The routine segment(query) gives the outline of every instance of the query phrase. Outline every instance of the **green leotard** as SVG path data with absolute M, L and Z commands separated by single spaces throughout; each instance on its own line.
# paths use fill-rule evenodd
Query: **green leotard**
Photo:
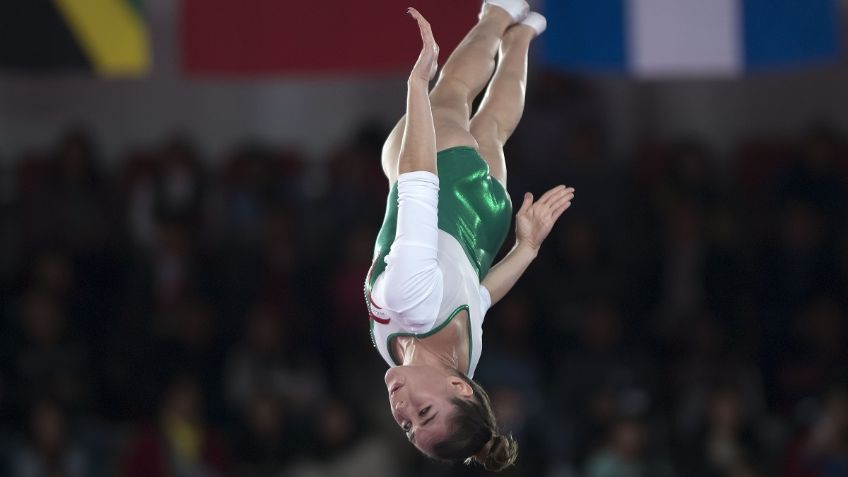
M 481 281 L 488 272 L 496 255 L 507 235 L 511 221 L 512 206 L 510 198 L 502 185 L 489 175 L 488 165 L 473 147 L 454 147 L 437 153 L 437 169 L 439 180 L 438 213 L 438 228 L 453 236 L 460 244 Z M 388 196 L 385 217 L 376 241 L 374 254 L 375 262 L 366 285 L 366 291 L 370 292 L 371 287 L 386 265 L 384 259 L 389 252 L 395 237 L 397 221 L 398 199 L 397 183 L 394 183 Z

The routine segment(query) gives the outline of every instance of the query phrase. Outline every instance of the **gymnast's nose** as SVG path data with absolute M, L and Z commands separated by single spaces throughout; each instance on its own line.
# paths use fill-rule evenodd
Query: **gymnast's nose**
M 402 400 L 398 400 L 395 405 L 395 409 L 399 410 L 400 409 L 404 407 L 406 403 Z

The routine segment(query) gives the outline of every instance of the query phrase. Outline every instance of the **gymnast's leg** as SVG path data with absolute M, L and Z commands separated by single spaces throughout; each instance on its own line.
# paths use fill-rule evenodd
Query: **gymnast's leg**
M 470 130 L 478 145 L 478 150 L 489 165 L 491 175 L 505 185 L 507 173 L 503 147 L 516 128 L 523 114 L 526 85 L 529 42 L 545 29 L 545 18 L 537 13 L 531 13 L 522 23 L 512 26 L 505 32 L 500 48 L 499 63 L 479 109 L 470 122 Z
M 495 59 L 502 36 L 506 30 L 516 19 L 503 8 L 485 3 L 479 20 L 453 52 L 443 67 L 439 80 L 430 95 L 437 145 L 437 151 L 456 146 L 469 146 L 476 147 L 477 143 L 471 134 L 469 120 L 472 101 L 482 90 L 490 79 L 495 66 Z M 392 131 L 384 145 L 382 156 L 383 169 L 391 185 L 396 180 L 398 163 L 406 117 L 403 117 Z

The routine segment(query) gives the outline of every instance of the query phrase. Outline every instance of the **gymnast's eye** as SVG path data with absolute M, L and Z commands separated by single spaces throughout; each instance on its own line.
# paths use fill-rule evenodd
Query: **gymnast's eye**
M 424 408 L 419 412 L 419 417 L 423 417 L 427 415 L 427 414 L 430 410 L 431 406 L 428 406 Z
M 401 427 L 402 427 L 403 431 L 408 432 L 410 431 L 411 427 L 411 423 L 409 422 L 404 422 Z

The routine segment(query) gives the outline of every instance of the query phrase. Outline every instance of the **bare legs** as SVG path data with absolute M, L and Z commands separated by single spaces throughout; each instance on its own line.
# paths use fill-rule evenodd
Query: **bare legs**
M 500 50 L 500 59 L 497 69 L 487 90 L 480 107 L 470 123 L 470 131 L 478 143 L 478 150 L 489 166 L 491 175 L 506 185 L 507 171 L 503 147 L 516 128 L 523 114 L 527 72 L 528 48 L 536 33 L 532 28 L 525 25 L 518 24 L 510 28 L 504 35 Z
M 496 66 L 495 58 L 504 33 L 513 21 L 507 12 L 499 7 L 487 6 L 479 21 L 452 53 L 442 69 L 439 80 L 431 92 L 438 147 L 438 151 L 455 146 L 476 146 L 476 141 L 470 133 L 470 119 L 472 103 L 489 81 Z
M 439 80 L 430 95 L 437 141 L 437 150 L 464 145 L 476 147 L 476 141 L 471 134 L 469 121 L 471 102 L 485 86 L 495 67 L 495 57 L 503 34 L 509 26 L 512 20 L 507 12 L 497 7 L 487 6 L 478 23 L 473 27 L 451 55 L 443 67 Z M 404 115 L 392 131 L 384 144 L 382 155 L 382 165 L 390 184 L 396 182 L 399 155 L 406 119 Z

